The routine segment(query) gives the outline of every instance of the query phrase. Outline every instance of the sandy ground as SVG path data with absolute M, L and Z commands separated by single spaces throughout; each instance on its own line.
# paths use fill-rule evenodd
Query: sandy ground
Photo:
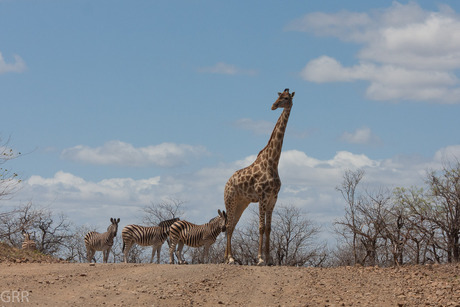
M 222 305 L 229 306 L 460 306 L 460 265 L 439 265 L 411 266 L 395 268 L 357 267 L 320 268 L 267 267 L 216 265 L 119 264 L 31 263 L 0 263 L 0 306 L 218 306 Z

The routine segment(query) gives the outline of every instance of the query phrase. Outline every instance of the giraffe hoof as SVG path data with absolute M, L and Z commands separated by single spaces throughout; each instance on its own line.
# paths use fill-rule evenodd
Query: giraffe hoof
M 263 259 L 259 259 L 259 263 L 258 261 L 257 266 L 265 266 L 265 263 Z
M 229 258 L 227 261 L 227 264 L 234 265 L 235 265 L 235 260 L 233 258 Z

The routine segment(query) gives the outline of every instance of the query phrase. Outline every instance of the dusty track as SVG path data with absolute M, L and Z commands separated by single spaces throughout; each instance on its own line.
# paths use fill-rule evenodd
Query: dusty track
M 0 290 L 2 294 L 0 306 L 179 306 L 216 306 L 220 305 L 235 306 L 460 306 L 460 265 L 440 265 L 412 266 L 396 268 L 374 268 L 352 267 L 329 268 L 257 267 L 221 265 L 195 265 L 117 264 L 98 264 L 91 266 L 87 264 L 57 263 L 22 263 L 18 264 L 0 263 Z M 15 295 L 15 304 L 6 301 L 13 299 L 11 294 Z M 23 304 L 18 304 L 17 300 L 23 295 Z

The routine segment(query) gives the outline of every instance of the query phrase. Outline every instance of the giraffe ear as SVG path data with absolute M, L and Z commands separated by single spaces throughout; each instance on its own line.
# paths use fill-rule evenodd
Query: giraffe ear
M 280 92 L 278 92 L 278 94 L 280 97 L 282 93 Z
M 291 97 L 291 98 L 294 97 L 295 92 L 292 92 Z

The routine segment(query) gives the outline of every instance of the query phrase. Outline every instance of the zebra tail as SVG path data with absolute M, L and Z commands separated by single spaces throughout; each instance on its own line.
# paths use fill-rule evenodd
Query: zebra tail
M 125 246 L 125 242 L 123 242 L 122 252 L 124 252 Z

